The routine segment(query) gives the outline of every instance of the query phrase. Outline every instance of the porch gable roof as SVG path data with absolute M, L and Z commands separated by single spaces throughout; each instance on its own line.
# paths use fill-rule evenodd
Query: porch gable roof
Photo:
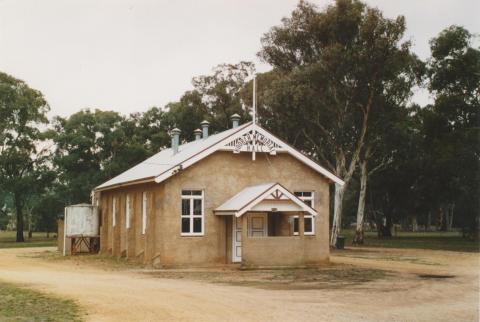
M 258 185 L 246 187 L 241 191 L 214 210 L 215 214 L 220 215 L 234 215 L 238 217 L 242 216 L 246 212 L 258 209 L 259 204 L 263 202 L 269 206 L 273 206 L 271 211 L 303 211 L 315 216 L 317 215 L 316 210 L 312 208 L 280 184 L 278 183 L 266 183 Z M 292 203 L 295 207 L 291 207 Z

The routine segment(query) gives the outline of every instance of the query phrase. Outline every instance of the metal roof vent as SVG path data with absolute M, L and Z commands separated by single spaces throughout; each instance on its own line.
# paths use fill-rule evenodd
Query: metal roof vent
M 209 125 L 210 123 L 206 120 L 205 120 L 201 122 L 201 125 L 203 133 L 203 139 L 204 139 L 208 138 L 208 133 Z
M 178 152 L 179 142 L 179 138 L 181 131 L 180 129 L 176 128 L 174 128 L 171 132 L 172 141 L 171 145 L 173 152 L 173 154 L 177 154 Z
M 236 114 L 233 114 L 230 118 L 232 122 L 232 128 L 235 128 L 239 126 L 239 122 L 241 118 L 240 115 L 239 115 L 235 113 Z
M 194 130 L 195 140 L 196 141 L 197 141 L 201 140 L 202 134 L 202 130 L 197 128 L 197 129 Z

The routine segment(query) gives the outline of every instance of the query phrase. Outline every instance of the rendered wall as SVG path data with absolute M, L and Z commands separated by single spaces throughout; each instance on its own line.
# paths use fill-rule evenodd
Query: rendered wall
M 149 262 L 145 260 L 146 244 L 146 240 L 149 228 L 154 222 L 154 209 L 155 189 L 160 189 L 159 185 L 155 184 L 144 184 L 107 191 L 101 192 L 100 196 L 102 213 L 102 217 L 100 229 L 101 235 L 101 250 L 102 254 L 110 254 L 119 257 L 124 257 L 141 262 Z M 147 231 L 145 235 L 142 231 L 142 193 L 147 192 Z M 130 200 L 130 228 L 126 229 L 126 197 L 128 193 Z M 113 203 L 114 197 L 116 201 L 116 224 L 114 227 L 112 217 Z M 149 247 L 153 247 L 155 241 L 152 241 Z M 160 215 L 159 210 L 156 215 Z
M 329 184 L 325 178 L 289 155 L 280 153 L 276 157 L 257 152 L 257 160 L 252 162 L 250 153 L 233 154 L 232 152 L 217 152 L 160 184 L 153 183 L 141 184 L 101 192 L 102 223 L 100 228 L 102 253 L 123 256 L 157 266 L 186 266 L 190 265 L 205 266 L 231 263 L 231 236 L 232 222 L 230 217 L 214 215 L 213 210 L 247 186 L 270 182 L 278 182 L 291 191 L 315 191 L 314 205 L 318 213 L 315 221 L 316 235 L 307 237 L 312 241 L 305 245 L 306 262 L 313 253 L 312 263 L 328 261 L 329 247 L 328 238 Z M 181 208 L 181 193 L 183 189 L 194 190 L 204 190 L 205 227 L 204 236 L 181 236 L 180 218 Z M 142 195 L 143 191 L 147 192 L 148 205 L 146 235 L 142 234 Z M 125 195 L 130 194 L 132 219 L 130 229 L 125 229 Z M 116 227 L 112 227 L 112 204 L 114 195 L 117 201 L 117 214 Z
M 328 261 L 328 254 L 318 243 L 323 239 L 316 235 L 277 236 L 269 237 L 251 237 L 242 231 L 242 267 L 247 268 L 289 266 L 303 267 L 310 266 L 316 266 Z M 319 221 L 315 220 L 315 229 L 321 229 Z M 247 224 L 242 222 L 243 227 L 247 227 Z
M 224 216 L 213 215 L 213 210 L 247 186 L 269 182 L 279 182 L 291 191 L 315 191 L 315 207 L 318 212 L 316 220 L 316 235 L 310 238 L 315 248 L 318 252 L 312 262 L 327 261 L 329 252 L 328 240 L 329 184 L 325 178 L 287 154 L 279 154 L 275 156 L 268 156 L 264 154 L 257 154 L 257 160 L 252 162 L 250 153 L 234 154 L 230 152 L 218 152 L 169 179 L 164 183 L 166 197 L 159 201 L 163 207 L 162 215 L 158 216 L 159 226 L 155 232 L 163 235 L 162 248 L 157 248 L 161 264 L 166 266 L 175 265 L 199 265 L 231 263 L 231 221 Z M 180 232 L 180 215 L 181 207 L 180 198 L 182 189 L 203 189 L 205 194 L 205 237 L 181 237 Z M 312 253 L 308 249 L 307 256 Z

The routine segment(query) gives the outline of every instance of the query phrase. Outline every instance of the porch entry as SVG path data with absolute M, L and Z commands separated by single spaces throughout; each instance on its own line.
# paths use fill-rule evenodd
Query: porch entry
M 268 235 L 268 225 L 267 214 L 248 214 L 248 236 L 257 237 L 264 237 Z M 233 256 L 232 261 L 235 262 L 241 262 L 242 250 L 242 228 L 241 217 L 233 217 L 232 242 L 232 252 Z
M 247 242 L 242 240 L 242 216 L 247 216 L 246 220 L 247 228 L 247 237 L 293 236 L 295 229 L 293 216 L 304 215 L 311 216 L 313 224 L 313 217 L 318 214 L 311 206 L 294 194 L 289 191 L 279 183 L 269 183 L 247 187 L 225 202 L 220 206 L 214 210 L 216 215 L 227 215 L 232 216 L 232 258 L 233 262 L 239 262 L 242 258 L 242 242 Z M 296 232 L 303 236 L 304 231 L 304 224 L 301 231 L 298 227 Z

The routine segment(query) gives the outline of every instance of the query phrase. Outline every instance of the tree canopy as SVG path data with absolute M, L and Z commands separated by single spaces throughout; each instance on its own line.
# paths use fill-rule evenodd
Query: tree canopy
M 394 224 L 413 227 L 421 223 L 427 230 L 435 225 L 438 229 L 462 228 L 470 233 L 478 228 L 480 167 L 480 50 L 474 47 L 475 36 L 461 26 L 449 26 L 430 41 L 431 57 L 423 62 L 413 53 L 410 42 L 405 40 L 406 21 L 403 16 L 387 19 L 380 10 L 357 0 L 338 0 L 323 9 L 301 0 L 291 14 L 263 35 L 258 56 L 273 69 L 257 75 L 258 120 L 262 125 L 345 180 L 346 185 L 331 192 L 338 204 L 334 209 L 334 235 L 342 227 L 355 222 L 357 233 L 354 241 L 361 243 L 366 224 L 376 227 L 380 237 L 388 237 Z M 89 201 L 92 188 L 170 146 L 170 130 L 180 128 L 182 141 L 190 141 L 203 120 L 210 121 L 212 133 L 230 128 L 230 115 L 238 113 L 244 123 L 251 119 L 253 63 L 241 61 L 235 64 L 219 64 L 209 74 L 192 77 L 192 88 L 167 105 L 125 115 L 115 112 L 113 106 L 108 109 L 82 109 L 70 116 L 47 119 L 49 105 L 40 91 L 30 88 L 25 82 L 0 72 L 0 229 L 12 224 L 10 215 L 14 214 L 18 241 L 22 241 L 26 220 L 30 229 L 53 231 L 57 217 L 65 205 Z M 411 102 L 412 94 L 418 85 L 428 89 L 433 101 L 423 107 Z

